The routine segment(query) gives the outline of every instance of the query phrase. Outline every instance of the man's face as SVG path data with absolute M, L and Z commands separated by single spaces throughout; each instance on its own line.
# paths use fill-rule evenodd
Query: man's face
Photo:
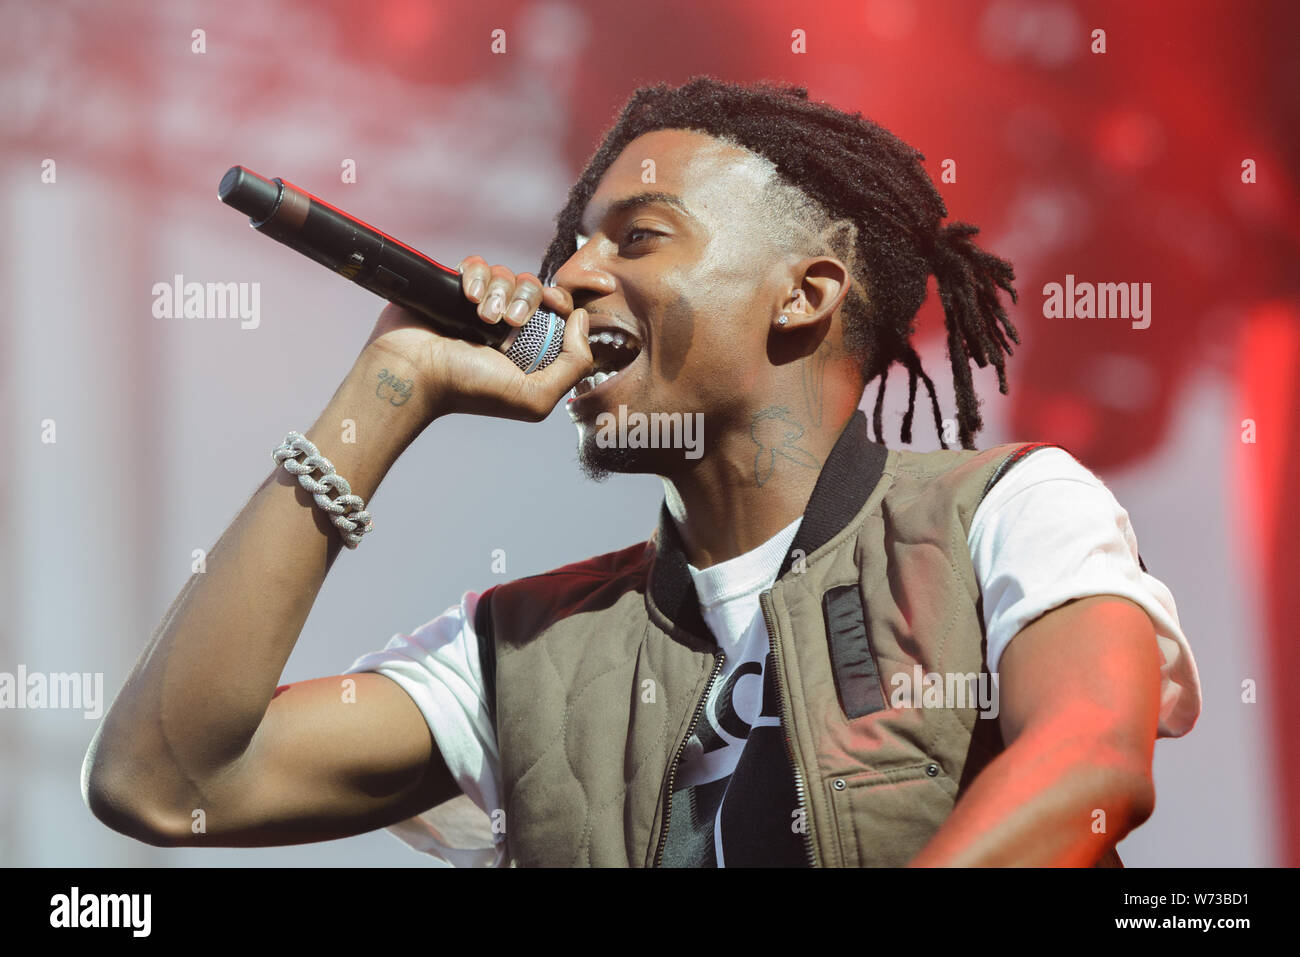
M 580 383 L 567 408 L 579 431 L 579 462 L 590 477 L 602 478 L 610 472 L 676 473 L 698 460 L 681 449 L 601 447 L 600 426 L 623 412 L 649 418 L 655 413 L 705 414 L 703 457 L 709 456 L 708 438 L 747 424 L 769 370 L 765 350 L 769 326 L 781 307 L 783 293 L 779 268 L 783 263 L 757 201 L 772 172 L 771 164 L 759 156 L 695 131 L 660 129 L 631 141 L 603 176 L 582 217 L 577 250 L 558 270 L 553 281 L 571 291 L 576 304 L 589 309 L 592 334 L 613 327 L 635 336 L 640 348 L 617 349 L 593 343 L 597 367 L 619 368 L 615 376 L 592 389 L 589 382 Z

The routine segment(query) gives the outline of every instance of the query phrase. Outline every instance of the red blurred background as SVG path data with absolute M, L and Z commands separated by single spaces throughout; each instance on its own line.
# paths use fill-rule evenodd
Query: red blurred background
M 247 233 L 212 197 L 222 170 L 234 163 L 291 180 L 444 260 L 491 248 L 515 269 L 535 269 L 565 192 L 629 93 L 644 82 L 680 82 L 694 74 L 794 82 L 841 109 L 858 110 L 919 148 L 954 217 L 982 226 L 981 242 L 1016 265 L 1022 346 L 1009 361 L 1009 396 L 977 377 L 989 426 L 981 445 L 1014 439 L 1059 442 L 1107 481 L 1130 511 L 1150 570 L 1172 589 L 1206 689 L 1201 724 L 1184 741 L 1160 743 L 1159 814 L 1176 809 L 1148 863 L 1163 863 L 1174 835 L 1227 827 L 1240 851 L 1206 850 L 1204 863 L 1300 864 L 1300 706 L 1284 676 L 1300 672 L 1300 543 L 1280 528 L 1300 491 L 1296 409 L 1300 368 L 1300 216 L 1294 171 L 1300 167 L 1300 6 L 1285 2 L 1086 3 L 1069 0 L 738 2 L 575 3 L 278 0 L 270 3 L 4 3 L 3 125 L 6 319 L 3 330 L 7 448 L 18 449 L 17 468 L 0 481 L 7 502 L 38 501 L 34 512 L 6 509 L 7 607 L 18 609 L 0 640 L 5 661 L 39 659 L 61 636 L 112 633 L 113 642 L 79 638 L 115 688 L 185 570 L 158 554 L 214 537 L 260 476 L 247 462 L 229 472 L 220 506 L 181 501 L 159 460 L 184 453 L 185 411 L 211 415 L 258 448 L 277 439 L 276 425 L 190 395 L 199 385 L 174 371 L 221 368 L 202 388 L 231 391 L 235 343 L 184 344 L 149 315 L 147 288 L 177 272 L 262 280 L 268 300 L 323 277 Z M 34 434 L 66 397 L 62 475 L 82 461 L 117 463 L 104 500 L 124 536 L 99 529 L 106 542 L 133 542 L 108 584 L 67 555 L 95 533 L 72 519 Z M 1153 323 L 1141 331 L 1124 322 L 1044 320 L 1041 288 L 1069 273 L 1081 280 L 1152 283 Z M 16 863 L 58 859 L 23 831 L 46 790 L 66 805 L 66 776 L 6 783 L 0 832 Z M 41 767 L 47 745 L 70 760 L 89 734 L 0 719 L 5 760 Z M 349 359 L 377 306 L 355 296 L 335 323 L 339 287 L 312 301 L 328 327 L 354 337 L 328 355 Z M 931 296 L 919 322 L 927 370 L 946 382 L 940 307 Z M 251 364 L 282 362 L 306 324 L 268 321 Z M 72 589 L 99 611 L 75 621 L 57 609 Z M 351 633 L 334 658 L 380 646 Z M 342 159 L 356 160 L 357 183 L 339 184 Z M 43 159 L 58 161 L 58 184 L 40 182 Z M 507 53 L 490 53 L 492 30 L 506 30 Z M 939 183 L 945 158 L 956 160 L 957 182 Z M 807 53 L 791 52 L 792 30 L 806 31 Z M 1243 160 L 1254 159 L 1258 181 L 1243 183 Z M 1105 30 L 1106 52 L 1092 53 L 1094 29 Z M 1258 702 L 1243 702 L 1243 681 L 1254 681 Z M 193 52 L 193 30 L 204 30 L 205 52 Z M 1243 441 L 1244 419 L 1253 419 L 1256 441 Z M 151 501 L 174 503 L 137 520 Z M 141 385 L 165 367 L 157 390 Z M 305 405 L 328 398 L 318 386 Z

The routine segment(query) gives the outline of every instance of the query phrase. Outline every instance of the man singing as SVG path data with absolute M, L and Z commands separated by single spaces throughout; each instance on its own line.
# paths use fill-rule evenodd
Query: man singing
M 1005 358 L 1018 338 L 999 297 L 1014 294 L 1012 265 L 978 248 L 973 226 L 952 222 L 916 151 L 868 120 L 811 101 L 803 89 L 700 79 L 636 90 L 571 191 L 537 276 L 463 259 L 462 288 L 483 321 L 522 325 L 539 306 L 568 317 L 563 350 L 553 365 L 527 376 L 495 349 L 443 337 L 391 304 L 306 439 L 365 502 L 405 449 L 436 419 L 459 412 L 540 421 L 565 397 L 586 474 L 655 473 L 665 486 L 658 527 L 646 542 L 475 593 L 336 676 L 276 686 L 343 537 L 289 470 L 277 465 L 173 604 L 93 740 L 83 774 L 87 804 L 107 825 L 152 844 L 250 846 L 328 840 L 387 826 L 415 847 L 456 865 L 683 866 L 1119 865 L 1115 844 L 1152 814 L 1154 741 L 1187 733 L 1201 710 L 1198 674 L 1169 590 L 1145 570 L 1127 514 L 1100 480 L 1062 448 L 1038 442 L 974 449 L 982 424 L 969 364 L 994 365 L 1005 393 Z M 926 386 L 943 450 L 923 454 L 885 446 L 881 418 L 886 373 L 896 362 L 908 370 L 909 402 L 900 437 L 909 444 L 918 383 Z M 958 409 L 948 424 L 911 339 L 931 275 L 941 298 Z M 702 443 L 638 441 L 611 421 L 660 422 L 664 436 L 695 415 L 703 422 Z M 462 794 L 483 812 L 478 842 L 454 833 L 449 814 Z M 380 374 L 413 382 L 402 404 L 375 397 Z M 874 442 L 859 404 L 875 378 Z M 355 444 L 337 438 L 343 418 L 357 422 Z

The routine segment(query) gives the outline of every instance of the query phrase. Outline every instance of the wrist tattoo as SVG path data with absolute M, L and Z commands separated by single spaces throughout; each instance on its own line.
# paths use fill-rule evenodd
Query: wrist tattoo
M 404 405 L 411 398 L 414 383 L 412 379 L 402 379 L 394 374 L 387 369 L 383 369 L 378 375 L 379 382 L 376 388 L 376 396 L 387 401 L 394 406 Z

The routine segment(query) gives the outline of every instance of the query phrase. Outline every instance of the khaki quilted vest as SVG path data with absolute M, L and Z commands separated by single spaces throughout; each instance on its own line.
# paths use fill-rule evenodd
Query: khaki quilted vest
M 922 453 L 891 449 L 868 440 L 866 418 L 860 410 L 850 419 L 825 463 L 777 582 L 760 598 L 772 645 L 781 713 L 799 804 L 789 816 L 803 835 L 809 864 L 817 866 L 900 866 L 912 859 L 940 827 L 971 780 L 1003 747 L 997 721 L 980 717 L 977 700 L 936 707 L 890 706 L 902 676 L 987 674 L 981 598 L 966 542 L 971 520 L 984 494 L 1014 463 L 1043 444 L 1007 444 L 980 451 L 953 450 Z M 678 760 L 723 661 L 719 647 L 702 619 L 679 534 L 663 506 L 658 529 L 648 542 L 491 588 L 481 597 L 476 621 L 483 672 L 499 743 L 508 858 L 518 866 L 656 866 L 662 857 Z M 1120 865 L 1113 851 L 1101 864 Z

